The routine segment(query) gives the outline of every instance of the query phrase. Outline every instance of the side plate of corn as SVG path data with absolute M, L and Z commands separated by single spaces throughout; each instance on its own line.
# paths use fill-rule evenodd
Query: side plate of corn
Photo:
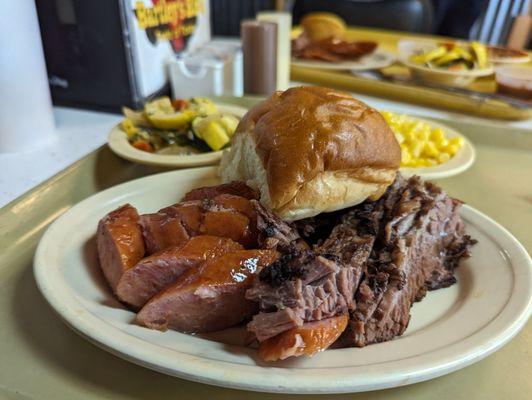
M 428 120 L 395 113 L 383 110 L 382 115 L 393 131 L 401 147 L 402 158 L 401 165 L 401 172 L 405 175 L 418 175 L 426 179 L 435 179 L 453 176 L 467 170 L 473 163 L 475 159 L 475 151 L 473 146 L 467 138 L 452 128 L 443 124 Z

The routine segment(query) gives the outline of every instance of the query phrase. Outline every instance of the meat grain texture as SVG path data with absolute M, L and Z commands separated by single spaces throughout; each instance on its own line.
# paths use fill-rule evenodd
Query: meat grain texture
M 258 302 L 261 312 L 254 316 L 248 328 L 261 342 L 289 330 L 298 328 L 307 323 L 341 315 L 349 315 L 349 322 L 337 345 L 358 346 L 389 340 L 405 331 L 410 319 L 410 309 L 413 303 L 422 299 L 428 291 L 455 284 L 454 271 L 462 257 L 469 257 L 469 248 L 474 242 L 464 231 L 464 225 L 458 213 L 461 203 L 447 196 L 441 188 L 414 177 L 407 180 L 399 176 L 394 183 L 378 201 L 365 203 L 339 212 L 319 216 L 293 224 L 303 236 L 315 242 L 311 250 L 286 254 L 275 263 L 262 270 L 258 279 L 246 294 L 246 298 Z

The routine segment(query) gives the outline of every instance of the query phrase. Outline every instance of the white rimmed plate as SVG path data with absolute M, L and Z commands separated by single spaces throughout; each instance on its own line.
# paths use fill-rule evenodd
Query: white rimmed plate
M 311 60 L 292 58 L 291 63 L 295 66 L 299 67 L 335 70 L 343 70 L 360 71 L 376 69 L 381 69 L 389 66 L 396 61 L 396 56 L 389 52 L 377 49 L 377 50 L 370 54 L 362 57 L 355 61 L 330 62 L 318 60 Z
M 491 45 L 487 46 L 488 52 L 488 60 L 495 64 L 512 64 L 527 63 L 531 60 L 530 56 L 526 51 L 508 48 L 503 46 L 495 46 Z M 502 52 L 502 55 L 498 55 L 497 52 L 498 51 Z M 506 53 L 506 55 L 503 54 Z
M 178 168 L 211 165 L 217 164 L 220 161 L 223 151 L 214 151 L 197 154 L 185 155 L 150 153 L 137 149 L 130 144 L 125 133 L 120 127 L 120 125 L 116 125 L 109 134 L 108 140 L 108 144 L 112 151 L 119 156 L 130 161 L 153 166 L 162 167 L 174 167 Z M 243 117 L 248 109 L 239 106 L 223 104 L 216 104 L 219 112 L 224 113 L 231 114 L 239 118 Z
M 363 391 L 405 385 L 433 378 L 464 367 L 485 357 L 509 341 L 526 323 L 532 309 L 532 262 L 525 250 L 510 233 L 488 217 L 465 205 L 462 212 L 469 233 L 480 242 L 472 249 L 472 257 L 461 264 L 457 272 L 459 282 L 452 287 L 429 293 L 423 301 L 414 305 L 409 328 L 403 336 L 389 342 L 358 348 L 328 350 L 311 358 L 300 358 L 272 364 L 265 364 L 258 360 L 255 350 L 242 346 L 243 328 L 236 328 L 207 336 L 193 336 L 170 331 L 164 333 L 150 330 L 133 324 L 134 315 L 114 299 L 104 282 L 98 266 L 94 238 L 97 222 L 104 214 L 126 202 L 130 202 L 142 212 L 149 212 L 177 201 L 192 187 L 217 184 L 216 168 L 211 167 L 168 172 L 124 183 L 99 193 L 79 203 L 53 223 L 42 238 L 35 256 L 34 271 L 39 288 L 49 303 L 72 328 L 97 345 L 127 360 L 164 373 L 208 384 L 259 391 L 295 393 L 330 393 Z
M 467 86 L 477 78 L 493 74 L 494 71 L 492 66 L 463 71 L 456 71 L 439 68 L 431 68 L 411 62 L 410 57 L 420 51 L 428 51 L 433 49 L 437 46 L 437 42 L 429 41 L 405 40 L 400 40 L 397 45 L 399 56 L 399 61 L 408 67 L 414 78 L 421 80 L 448 86 L 461 87 Z
M 454 176 L 463 172 L 472 166 L 476 157 L 476 152 L 471 142 L 463 135 L 454 129 L 444 124 L 440 123 L 434 121 L 416 117 L 408 117 L 414 120 L 429 123 L 432 128 L 439 128 L 443 130 L 447 138 L 461 137 L 464 141 L 463 145 L 455 155 L 447 162 L 431 167 L 419 167 L 411 168 L 404 167 L 400 169 L 401 173 L 406 176 L 418 175 L 424 179 L 439 179 Z

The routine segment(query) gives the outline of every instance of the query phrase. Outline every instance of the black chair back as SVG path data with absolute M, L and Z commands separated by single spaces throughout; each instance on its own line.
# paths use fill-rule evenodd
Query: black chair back
M 257 12 L 265 10 L 271 10 L 275 9 L 275 0 L 211 0 L 210 4 L 211 10 L 211 22 L 212 34 L 216 36 L 240 36 L 240 23 L 242 19 L 251 18 L 255 18 Z
M 348 25 L 352 25 L 422 33 L 431 33 L 433 22 L 433 8 L 431 0 L 296 0 L 293 11 L 294 17 L 294 24 L 298 24 L 302 16 L 309 12 L 324 11 L 334 13 L 342 17 Z

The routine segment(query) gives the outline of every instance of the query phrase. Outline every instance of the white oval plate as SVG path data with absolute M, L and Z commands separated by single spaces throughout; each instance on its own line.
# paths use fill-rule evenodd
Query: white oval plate
M 176 167 L 176 168 L 201 166 L 217 164 L 220 161 L 223 151 L 215 151 L 198 154 L 186 155 L 165 154 L 151 153 L 137 149 L 130 144 L 125 133 L 120 127 L 120 125 L 116 125 L 109 134 L 108 140 L 108 144 L 112 151 L 119 156 L 130 161 L 153 166 L 162 167 Z M 248 110 L 245 108 L 233 105 L 220 104 L 216 104 L 220 112 L 231 114 L 241 119 Z
M 366 391 L 410 384 L 439 376 L 466 366 L 485 357 L 505 344 L 523 327 L 531 312 L 532 280 L 531 260 L 522 246 L 502 227 L 476 210 L 465 206 L 462 214 L 467 223 L 467 232 L 480 242 L 472 249 L 472 256 L 458 268 L 458 283 L 454 286 L 429 293 L 423 301 L 414 305 L 410 325 L 404 335 L 392 341 L 359 348 L 328 350 L 311 358 L 299 358 L 273 364 L 265 364 L 258 359 L 255 350 L 242 346 L 244 328 L 234 328 L 209 336 L 194 336 L 172 331 L 158 332 L 133 324 L 134 315 L 114 299 L 106 285 L 98 267 L 94 237 L 98 220 L 108 212 L 127 201 L 145 213 L 176 202 L 189 190 L 197 186 L 217 184 L 216 168 L 209 167 L 168 172 L 128 182 L 98 193 L 76 205 L 53 223 L 42 238 L 35 256 L 34 271 L 38 287 L 49 303 L 72 328 L 97 345 L 127 360 L 164 373 L 195 381 L 227 387 L 259 391 L 295 393 L 330 393 Z
M 431 68 L 410 62 L 410 57 L 418 51 L 427 51 L 433 49 L 437 46 L 437 43 L 432 41 L 424 41 L 400 40 L 397 45 L 399 56 L 399 61 L 410 68 L 438 75 L 473 77 L 478 77 L 491 75 L 494 71 L 492 66 L 480 69 L 480 68 L 464 71 L 454 71 L 441 68 Z
M 292 58 L 291 63 L 295 66 L 299 67 L 335 70 L 343 70 L 360 71 L 376 69 L 381 69 L 389 66 L 396 61 L 396 56 L 389 52 L 377 49 L 377 50 L 370 54 L 362 57 L 358 60 L 354 61 L 330 62 L 318 60 L 311 60 Z
M 463 135 L 449 126 L 434 121 L 416 117 L 409 117 L 413 120 L 416 120 L 428 123 L 434 128 L 439 128 L 443 130 L 447 138 L 462 137 L 464 141 L 463 145 L 457 153 L 447 162 L 431 167 L 400 168 L 401 173 L 405 176 L 417 175 L 424 179 L 439 179 L 454 176 L 463 172 L 472 166 L 476 157 L 476 152 L 471 142 Z

